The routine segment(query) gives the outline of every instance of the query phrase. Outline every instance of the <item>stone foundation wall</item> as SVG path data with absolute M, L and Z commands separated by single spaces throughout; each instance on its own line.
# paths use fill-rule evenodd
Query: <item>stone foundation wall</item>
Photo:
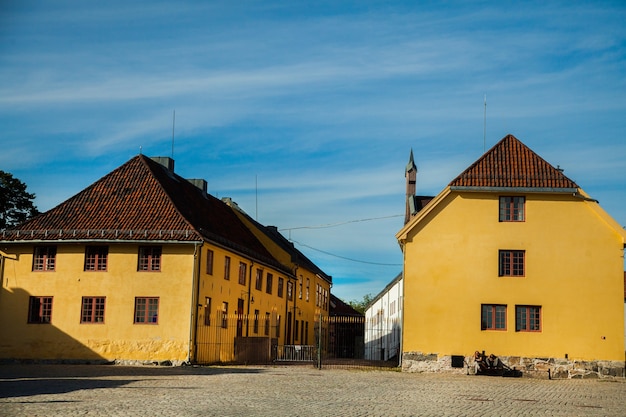
M 512 369 L 522 371 L 524 377 L 547 379 L 562 379 L 619 378 L 626 378 L 625 362 L 619 361 L 581 361 L 558 358 L 530 358 L 514 356 L 500 356 L 500 360 Z M 464 374 L 474 374 L 474 363 L 473 356 L 465 356 L 463 368 L 452 368 L 452 356 L 440 356 L 434 353 L 425 354 L 420 352 L 404 352 L 402 358 L 402 372 L 440 372 Z

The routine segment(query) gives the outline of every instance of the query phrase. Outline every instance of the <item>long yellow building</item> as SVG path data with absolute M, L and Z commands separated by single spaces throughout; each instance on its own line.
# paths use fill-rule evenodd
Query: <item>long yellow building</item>
M 279 232 L 275 226 L 266 226 L 262 225 L 248 215 L 233 202 L 225 199 L 227 204 L 231 207 L 239 218 L 259 240 L 268 251 L 283 265 L 287 265 L 293 275 L 293 295 L 290 299 L 285 311 L 286 325 L 286 345 L 310 345 L 320 333 L 324 339 L 322 345 L 326 346 L 327 327 L 323 320 L 321 332 L 312 325 L 320 319 L 320 314 L 326 317 L 329 313 L 331 278 L 301 252 Z
M 404 254 L 404 321 L 402 331 L 403 369 L 410 371 L 439 370 L 468 366 L 475 351 L 492 353 L 531 374 L 569 376 L 607 374 L 622 376 L 624 369 L 624 333 L 623 272 L 626 231 L 575 183 L 532 151 L 512 135 L 508 135 L 456 178 L 438 195 L 419 211 L 414 212 L 397 236 Z
M 276 356 L 278 346 L 315 344 L 315 315 L 327 314 L 331 277 L 316 269 L 316 277 L 307 288 L 306 301 L 297 305 L 300 275 L 293 265 L 272 254 L 230 206 L 208 194 L 204 180 L 187 180 L 174 173 L 174 161 L 168 158 L 148 158 L 140 154 L 55 208 L 13 229 L 0 232 L 0 358 L 13 359 L 170 363 L 265 362 Z M 317 299 L 309 292 L 314 284 L 317 288 Z

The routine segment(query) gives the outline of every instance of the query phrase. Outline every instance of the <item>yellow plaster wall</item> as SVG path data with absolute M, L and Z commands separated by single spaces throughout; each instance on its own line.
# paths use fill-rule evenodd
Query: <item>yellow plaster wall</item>
M 152 360 L 185 360 L 188 356 L 193 263 L 193 245 L 162 245 L 161 272 L 137 272 L 138 245 L 128 244 L 109 244 L 108 270 L 104 272 L 83 272 L 85 246 L 81 244 L 57 244 L 56 270 L 52 272 L 32 272 L 33 245 L 12 245 L 7 252 L 19 255 L 17 260 L 6 259 L 0 299 L 0 358 L 60 359 Z M 51 324 L 27 324 L 29 296 L 53 296 Z M 137 296 L 144 297 L 159 297 L 159 324 L 134 324 L 134 303 Z M 106 296 L 104 323 L 80 324 L 81 302 L 83 296 Z
M 476 350 L 503 355 L 534 357 L 564 357 L 566 353 L 570 359 L 593 360 L 624 360 L 623 277 L 623 234 L 606 221 L 607 215 L 594 203 L 562 195 L 526 194 L 526 222 L 498 222 L 498 195 L 487 193 L 451 193 L 443 198 L 432 211 L 418 220 L 408 232 L 405 247 L 405 287 L 403 341 L 403 352 L 436 353 L 440 355 L 470 355 Z M 498 277 L 498 249 L 518 249 L 526 251 L 525 277 Z M 541 332 L 515 332 L 515 305 L 538 305 L 542 307 Z M 483 304 L 507 304 L 507 331 L 481 330 L 480 317 Z
M 286 307 L 286 286 L 287 276 L 273 268 L 255 262 L 249 258 L 217 246 L 205 244 L 202 251 L 200 270 L 199 302 L 203 307 L 199 312 L 199 327 L 203 326 L 205 313 L 206 297 L 211 298 L 211 322 L 210 327 L 219 327 L 219 315 L 222 310 L 223 301 L 228 303 L 228 314 L 233 317 L 237 312 L 238 300 L 243 299 L 243 315 L 253 315 L 255 310 L 259 310 L 260 317 L 265 320 L 265 313 L 271 313 L 274 322 L 269 324 L 274 327 L 276 318 L 280 315 L 283 324 Z M 255 290 L 256 271 L 259 267 L 262 271 L 263 280 L 262 290 Z M 213 274 L 207 273 L 206 263 L 208 250 L 213 251 Z M 244 286 L 239 283 L 239 266 L 241 261 L 246 265 L 246 277 Z M 265 293 L 267 275 L 269 271 L 273 276 L 273 289 L 272 294 Z M 283 297 L 278 297 L 277 288 L 279 276 L 284 279 Z M 225 279 L 225 260 L 226 256 L 230 257 L 230 279 Z M 247 330 L 248 336 L 265 336 L 260 329 L 260 334 L 254 334 L 251 321 L 250 326 Z M 247 335 L 244 327 L 243 336 Z M 248 298 L 250 293 L 252 298 Z

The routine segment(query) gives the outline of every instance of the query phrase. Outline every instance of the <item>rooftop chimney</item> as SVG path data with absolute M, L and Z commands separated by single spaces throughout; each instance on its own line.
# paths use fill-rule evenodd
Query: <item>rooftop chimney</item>
M 163 166 L 171 172 L 174 172 L 174 161 L 172 158 L 168 157 L 152 157 L 149 159 L 151 159 L 156 162 Z
M 187 181 L 194 185 L 201 190 L 206 194 L 207 192 L 208 185 L 206 180 L 202 179 L 187 179 Z

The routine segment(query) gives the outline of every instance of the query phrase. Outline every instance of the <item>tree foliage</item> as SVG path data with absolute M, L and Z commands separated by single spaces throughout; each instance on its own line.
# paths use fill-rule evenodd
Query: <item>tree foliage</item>
M 0 230 L 13 227 L 35 216 L 39 213 L 33 202 L 36 194 L 28 193 L 26 184 L 16 178 L 10 173 L 0 170 Z
M 363 314 L 365 313 L 366 308 L 371 301 L 372 301 L 374 297 L 370 294 L 365 294 L 367 295 L 364 295 L 362 300 L 358 301 L 356 300 L 352 300 L 347 303 L 355 310 Z

